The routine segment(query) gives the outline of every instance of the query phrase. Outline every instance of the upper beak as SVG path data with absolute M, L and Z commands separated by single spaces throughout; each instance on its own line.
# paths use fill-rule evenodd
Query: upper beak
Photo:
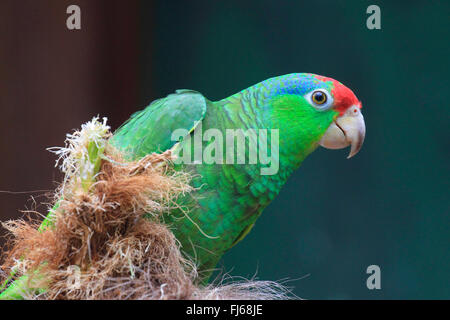
M 351 145 L 349 156 L 347 158 L 353 157 L 361 148 L 363 144 L 365 136 L 365 131 L 366 131 L 364 119 L 359 107 L 355 106 L 352 106 L 342 115 L 333 122 L 322 137 L 319 143 L 322 146 L 329 149 L 340 149 Z

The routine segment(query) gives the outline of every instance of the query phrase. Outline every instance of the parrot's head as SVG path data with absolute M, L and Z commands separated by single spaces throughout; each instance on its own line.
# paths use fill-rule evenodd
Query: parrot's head
M 285 139 L 284 143 L 289 145 L 290 150 L 297 149 L 305 156 L 319 145 L 329 149 L 339 149 L 351 146 L 348 158 L 355 155 L 361 149 L 365 136 L 365 124 L 361 109 L 361 103 L 350 89 L 338 81 L 331 78 L 308 73 L 295 73 L 275 78 L 269 79 L 270 83 L 264 84 L 270 91 L 269 95 L 273 109 L 272 118 L 280 129 L 280 144 Z
M 362 105 L 355 95 L 352 90 L 345 86 L 341 83 L 333 79 L 320 76 L 315 76 L 323 83 L 327 84 L 328 88 L 322 90 L 318 88 L 310 93 L 307 98 L 311 105 L 320 109 L 321 105 L 325 109 L 329 108 L 329 112 L 333 113 L 333 120 L 319 142 L 320 146 L 330 149 L 337 149 L 344 148 L 350 145 L 351 146 L 348 158 L 350 158 L 359 152 L 364 141 L 366 129 L 364 119 L 361 111 Z

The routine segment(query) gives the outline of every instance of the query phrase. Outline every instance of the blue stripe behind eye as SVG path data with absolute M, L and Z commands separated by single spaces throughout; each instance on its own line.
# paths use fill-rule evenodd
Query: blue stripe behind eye
M 301 73 L 294 73 L 287 75 L 271 78 L 264 81 L 260 84 L 269 89 L 269 96 L 284 94 L 291 94 L 304 95 L 314 89 L 322 88 L 328 90 L 330 85 L 326 82 L 320 81 L 311 74 Z

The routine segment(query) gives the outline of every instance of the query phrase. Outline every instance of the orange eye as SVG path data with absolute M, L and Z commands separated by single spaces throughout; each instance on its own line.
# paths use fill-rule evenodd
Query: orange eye
M 321 91 L 316 91 L 312 94 L 311 98 L 314 103 L 318 105 L 322 105 L 323 104 L 327 101 L 327 97 L 325 93 Z

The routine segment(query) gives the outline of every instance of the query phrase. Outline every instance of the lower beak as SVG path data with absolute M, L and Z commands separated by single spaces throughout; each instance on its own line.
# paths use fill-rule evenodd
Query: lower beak
M 321 146 L 329 149 L 340 149 L 351 145 L 349 156 L 347 158 L 353 157 L 361 148 L 363 144 L 365 136 L 365 131 L 366 131 L 364 119 L 359 107 L 355 106 L 352 106 L 341 116 L 336 119 L 329 127 L 321 139 L 319 143 Z

